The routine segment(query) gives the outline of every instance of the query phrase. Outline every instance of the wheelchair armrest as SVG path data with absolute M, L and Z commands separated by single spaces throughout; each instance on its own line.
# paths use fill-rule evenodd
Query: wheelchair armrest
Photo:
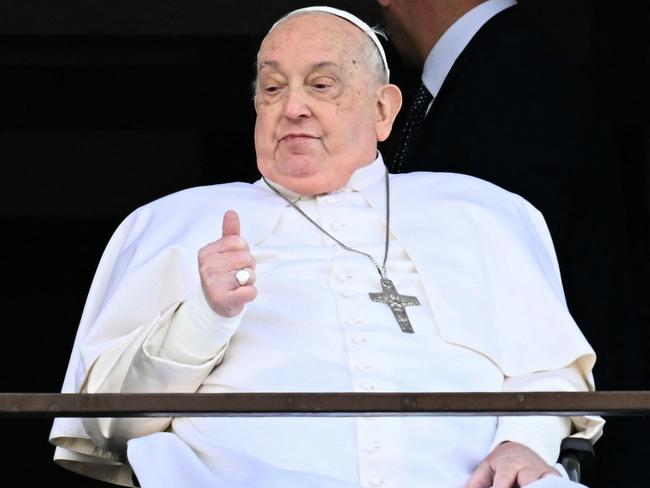
M 595 477 L 595 454 L 593 446 L 590 440 L 582 438 L 572 437 L 567 437 L 562 440 L 560 451 L 560 456 L 558 462 L 564 467 L 572 481 L 580 482 L 587 485 L 591 483 Z

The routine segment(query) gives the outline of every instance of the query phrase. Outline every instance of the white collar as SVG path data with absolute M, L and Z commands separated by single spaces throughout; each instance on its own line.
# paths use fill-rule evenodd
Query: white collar
M 453 65 L 461 53 L 480 28 L 494 16 L 503 10 L 516 4 L 516 0 L 487 0 L 467 12 L 448 28 L 436 43 L 425 61 L 422 77 L 422 81 L 432 95 L 436 96 Z
M 341 188 L 330 193 L 346 192 L 355 191 L 361 192 L 384 178 L 386 170 L 382 155 L 378 151 L 376 159 L 372 162 L 355 170 L 346 184 Z M 313 197 L 301 195 L 267 178 L 271 184 L 289 198 L 294 199 L 298 198 L 305 200 Z M 261 178 L 254 183 L 255 186 L 272 191 Z

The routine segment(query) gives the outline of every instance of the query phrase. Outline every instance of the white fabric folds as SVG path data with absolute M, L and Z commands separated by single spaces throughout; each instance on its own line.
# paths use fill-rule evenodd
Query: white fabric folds
M 596 356 L 567 311 L 551 239 L 541 214 L 523 199 L 476 178 L 451 174 L 414 173 L 391 176 L 391 232 L 406 252 L 415 269 L 443 340 L 479 353 L 497 366 L 504 377 L 515 377 L 577 365 L 580 377 L 589 379 Z M 86 388 L 91 367 L 100 372 L 125 363 L 146 343 L 153 346 L 178 307 L 199 288 L 196 253 L 202 246 L 220 237 L 220 220 L 226 210 L 237 209 L 242 223 L 242 234 L 253 251 L 273 232 L 287 204 L 263 185 L 237 183 L 189 189 L 160 199 L 133 212 L 117 229 L 102 256 L 80 323 L 62 391 L 76 393 Z M 126 486 L 131 482 L 125 451 L 119 447 L 94 445 L 79 419 L 56 419 L 49 439 L 58 446 L 55 458 L 65 467 Z M 187 380 L 186 391 L 196 391 L 209 372 L 226 364 L 228 352 L 225 347 L 203 365 L 182 365 L 153 357 L 134 367 L 145 369 L 154 364 L 169 376 L 182 374 Z M 359 190 L 379 220 L 384 221 L 385 191 L 381 176 Z M 174 434 L 160 433 L 130 442 L 128 456 L 135 467 L 140 461 L 146 439 L 158 436 L 168 444 Z M 239 348 L 250 336 L 239 336 L 234 330 L 233 342 Z M 121 391 L 137 391 L 138 384 L 123 386 Z M 384 174 L 381 157 L 370 168 L 380 165 L 379 174 Z M 92 378 L 94 383 L 102 383 L 101 374 Z M 257 280 L 265 280 L 261 269 Z M 167 428 L 163 418 L 160 430 Z

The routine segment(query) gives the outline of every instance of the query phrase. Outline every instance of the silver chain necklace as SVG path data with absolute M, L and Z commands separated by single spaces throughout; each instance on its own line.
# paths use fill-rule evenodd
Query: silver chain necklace
M 367 257 L 373 264 L 376 268 L 380 276 L 380 281 L 382 289 L 382 293 L 369 293 L 371 300 L 388 305 L 392 312 L 401 329 L 405 333 L 414 333 L 413 329 L 404 306 L 411 306 L 420 305 L 418 299 L 412 296 L 400 295 L 397 291 L 392 281 L 387 277 L 386 270 L 386 265 L 388 253 L 390 226 L 390 190 L 388 170 L 386 168 L 385 179 L 386 205 L 386 226 L 384 256 L 383 263 L 380 265 L 373 256 L 369 254 L 351 247 L 342 242 L 327 231 L 322 227 L 305 212 L 301 209 L 285 195 L 267 181 L 265 177 L 261 177 L 267 186 L 284 200 L 308 221 L 345 250 L 354 253 Z

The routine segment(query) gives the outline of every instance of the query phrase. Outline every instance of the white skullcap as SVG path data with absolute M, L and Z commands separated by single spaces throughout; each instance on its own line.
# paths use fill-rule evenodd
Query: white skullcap
M 334 15 L 344 19 L 352 23 L 369 36 L 372 41 L 375 45 L 379 52 L 381 57 L 385 72 L 386 80 L 390 80 L 390 73 L 385 52 L 375 32 L 368 24 L 354 15 L 346 11 L 326 6 L 314 6 L 297 9 L 291 12 L 274 24 L 271 28 L 269 32 L 273 30 L 277 25 L 287 18 L 295 14 L 311 12 L 322 12 Z

